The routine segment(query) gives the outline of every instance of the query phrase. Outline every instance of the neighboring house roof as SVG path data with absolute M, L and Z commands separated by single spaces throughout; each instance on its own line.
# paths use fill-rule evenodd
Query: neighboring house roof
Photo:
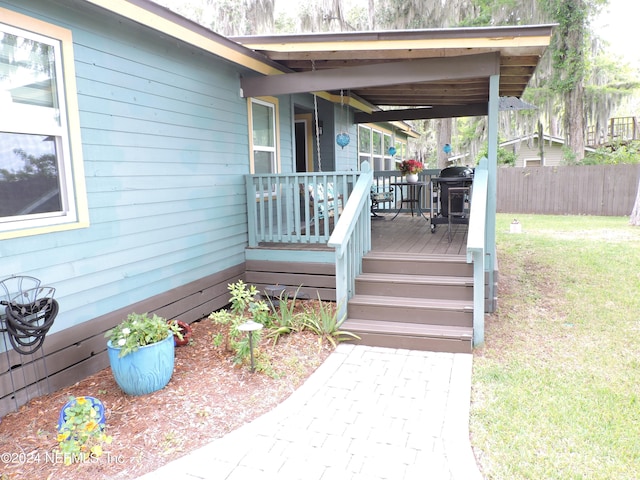
M 527 142 L 534 139 L 538 139 L 539 135 L 536 131 L 535 133 L 514 139 L 500 143 L 499 146 L 502 147 L 513 145 L 518 143 Z M 543 138 L 545 142 L 552 144 L 556 144 L 559 146 L 566 144 L 565 139 L 545 134 L 543 134 Z M 585 147 L 585 151 L 590 152 L 595 152 L 596 150 L 590 147 Z
M 466 158 L 470 156 L 470 153 L 466 153 L 458 154 L 447 157 L 447 161 L 448 163 L 452 163 L 463 162 Z
M 499 111 L 531 110 L 537 109 L 537 107 L 516 97 L 501 97 L 499 103 Z

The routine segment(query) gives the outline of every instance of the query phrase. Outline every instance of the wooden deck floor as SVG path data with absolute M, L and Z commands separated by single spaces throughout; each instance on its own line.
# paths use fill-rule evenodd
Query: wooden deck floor
M 466 248 L 468 225 L 452 225 L 452 242 L 448 242 L 448 225 L 437 225 L 435 233 L 431 233 L 429 221 L 423 217 L 403 213 L 399 215 L 392 221 L 393 215 L 391 214 L 372 219 L 372 251 L 426 254 L 466 255 Z
M 378 252 L 398 252 L 420 254 L 466 255 L 466 249 L 468 225 L 452 225 L 452 240 L 449 244 L 447 231 L 448 225 L 437 225 L 435 233 L 431 233 L 429 220 L 420 216 L 412 216 L 408 213 L 402 213 L 392 220 L 394 214 L 386 214 L 372 219 L 372 250 Z M 261 242 L 258 248 L 263 248 L 276 250 L 280 249 L 305 251 L 309 250 L 332 251 L 333 249 L 323 244 L 300 244 Z

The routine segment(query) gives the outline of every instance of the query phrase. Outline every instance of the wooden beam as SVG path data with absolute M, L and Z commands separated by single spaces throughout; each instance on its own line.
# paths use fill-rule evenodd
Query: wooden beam
M 271 59 L 296 70 L 309 67 L 312 59 L 317 62 L 317 68 L 331 68 L 332 64 L 342 61 L 345 61 L 351 65 L 371 62 L 398 61 L 410 59 L 453 57 L 469 55 L 469 48 L 436 48 L 428 49 L 410 48 L 391 50 L 376 49 L 373 44 L 371 50 L 358 50 L 357 54 L 352 50 L 329 50 L 317 51 L 283 52 L 266 49 L 256 49 Z M 528 59 L 539 59 L 545 51 L 544 47 L 523 47 L 501 50 L 502 57 L 507 54 L 512 58 L 524 57 Z M 474 54 L 495 52 L 497 48 L 493 47 L 473 48 Z
M 397 84 L 486 77 L 499 74 L 500 62 L 499 53 L 479 54 L 453 58 L 436 58 L 412 61 L 396 62 L 390 65 L 367 65 L 309 72 L 291 73 L 281 75 L 241 78 L 241 86 L 244 97 L 271 96 L 319 91 L 348 89 Z
M 354 123 L 371 123 L 405 120 L 411 120 L 441 118 L 449 118 L 471 116 L 480 116 L 487 115 L 488 111 L 488 106 L 485 102 L 480 104 L 458 105 L 441 105 L 428 108 L 421 108 L 397 110 L 377 111 L 370 114 L 359 112 L 354 113 Z

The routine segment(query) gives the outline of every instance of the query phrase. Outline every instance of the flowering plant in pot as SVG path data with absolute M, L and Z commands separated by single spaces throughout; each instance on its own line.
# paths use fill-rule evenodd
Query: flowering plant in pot
M 93 397 L 78 396 L 80 397 L 71 397 L 61 410 L 58 422 L 58 433 L 57 438 L 59 450 L 62 455 L 64 464 L 69 465 L 76 462 L 83 462 L 90 458 L 96 458 L 102 455 L 103 444 L 110 444 L 113 438 L 104 432 L 105 422 L 104 406 L 101 401 Z
M 402 161 L 398 165 L 398 169 L 401 171 L 402 175 L 419 174 L 424 168 L 424 164 L 414 159 L 410 159 Z
M 174 338 L 183 339 L 177 322 L 169 322 L 165 319 L 157 315 L 131 313 L 125 320 L 104 335 L 108 338 L 107 347 L 111 369 L 117 383 L 124 392 L 130 395 L 144 395 L 160 389 L 167 385 L 173 372 L 175 356 L 175 345 Z
M 125 320 L 105 334 L 113 346 L 119 349 L 119 356 L 123 357 L 138 350 L 138 348 L 160 342 L 165 339 L 170 335 L 174 335 L 180 340 L 182 340 L 182 334 L 179 325 L 175 322 L 167 320 L 155 314 L 151 316 L 147 313 L 139 314 L 131 312 Z

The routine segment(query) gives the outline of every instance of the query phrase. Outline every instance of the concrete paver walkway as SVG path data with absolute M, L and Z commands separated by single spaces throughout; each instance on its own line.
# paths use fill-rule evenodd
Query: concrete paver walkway
M 472 356 L 468 354 L 454 354 L 414 351 L 341 344 L 298 390 L 269 413 L 217 440 L 140 478 L 146 480 L 206 479 L 211 480 L 295 480 L 412 480 L 478 480 L 482 478 L 475 463 L 468 436 Z

